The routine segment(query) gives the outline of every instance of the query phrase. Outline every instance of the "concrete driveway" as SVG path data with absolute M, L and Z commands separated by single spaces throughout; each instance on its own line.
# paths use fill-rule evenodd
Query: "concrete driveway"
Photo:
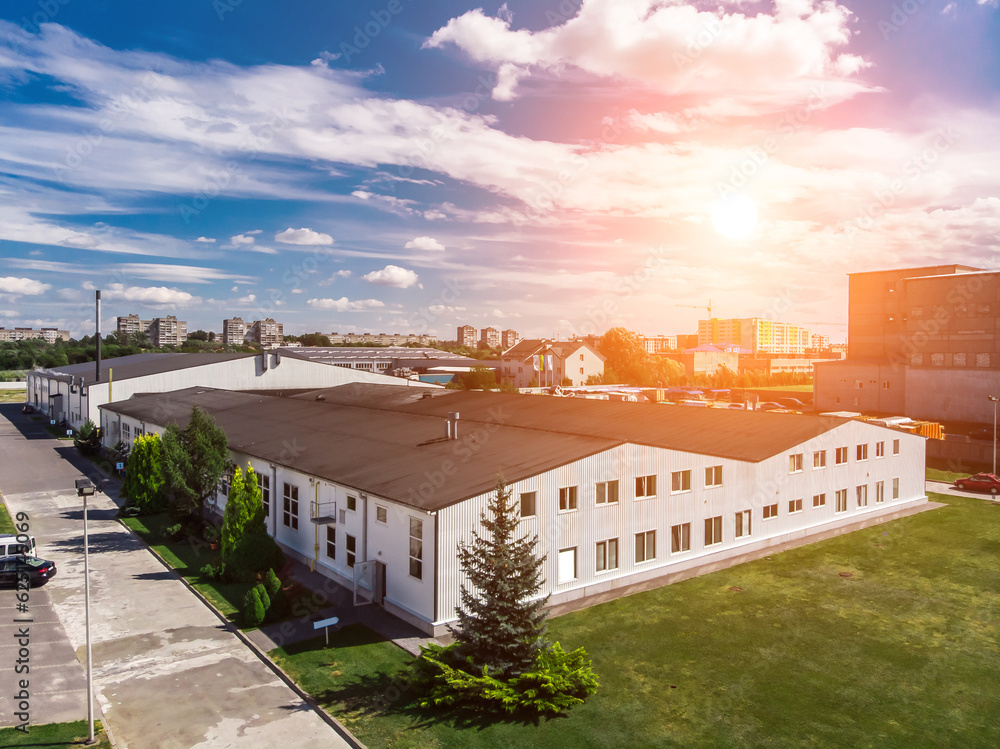
M 941 481 L 927 480 L 925 483 L 925 491 L 932 492 L 954 496 L 991 501 L 1000 501 L 1000 497 L 994 496 L 986 492 L 982 492 L 964 491 L 954 488 L 950 483 Z
M 194 747 L 342 747 L 351 746 L 208 609 L 127 530 L 115 520 L 117 507 L 111 496 L 97 495 L 90 503 L 91 628 L 95 693 L 120 749 L 152 747 L 187 749 Z M 0 487 L 11 513 L 27 511 L 40 555 L 56 562 L 59 571 L 55 579 L 34 595 L 46 594 L 81 664 L 85 659 L 84 597 L 81 502 L 72 487 L 87 466 L 76 457 L 70 443 L 54 440 L 14 407 L 0 406 Z M 9 658 L 0 664 L 4 685 L 8 684 Z M 53 722 L 40 712 L 31 715 L 34 724 Z M 78 676 L 83 672 L 78 662 L 71 671 Z

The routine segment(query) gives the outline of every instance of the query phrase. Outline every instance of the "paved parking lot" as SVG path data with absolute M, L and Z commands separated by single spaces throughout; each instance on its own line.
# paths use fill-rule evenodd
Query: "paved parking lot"
M 107 495 L 95 495 L 90 505 L 91 614 L 95 695 L 120 748 L 140 748 L 349 746 L 343 738 L 262 662 L 171 572 L 165 569 L 134 536 L 115 519 L 117 504 Z M 85 644 L 81 501 L 72 487 L 86 467 L 69 444 L 48 438 L 38 425 L 9 406 L 0 406 L 0 488 L 11 512 L 27 511 L 40 556 L 55 561 L 60 571 L 54 579 L 31 596 L 47 597 L 62 629 L 65 645 L 57 652 L 76 652 L 76 663 L 63 663 L 67 676 L 82 679 Z M 14 665 L 5 650 L 0 650 L 0 680 L 6 693 Z M 53 713 L 43 715 L 41 710 L 32 716 L 32 723 L 54 722 Z M 55 631 L 55 619 L 47 625 Z

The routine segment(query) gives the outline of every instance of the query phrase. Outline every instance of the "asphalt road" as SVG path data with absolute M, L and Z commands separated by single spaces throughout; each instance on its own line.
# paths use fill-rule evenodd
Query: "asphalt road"
M 110 496 L 98 494 L 90 501 L 89 522 L 91 625 L 95 695 L 120 749 L 219 747 L 345 747 L 349 745 L 167 569 L 115 517 L 118 507 Z M 76 455 L 71 443 L 52 439 L 37 422 L 21 414 L 17 405 L 0 405 L 0 489 L 11 513 L 27 512 L 40 556 L 56 561 L 59 574 L 44 587 L 31 592 L 31 611 L 55 613 L 37 624 L 39 669 L 37 692 L 32 680 L 32 724 L 86 717 L 85 687 L 81 688 L 85 650 L 82 507 L 73 487 L 89 466 Z M 0 647 L 0 691 L 6 696 L 14 679 L 12 653 Z M 0 599 L 0 625 L 6 628 L 12 617 L 13 597 Z M 47 703 L 43 698 L 46 687 L 52 696 Z M 54 659 L 49 672 L 44 659 Z M 65 684 L 54 675 L 64 673 Z
M 961 491 L 955 488 L 949 483 L 940 481 L 933 481 L 929 480 L 925 482 L 925 490 L 928 492 L 935 492 L 940 494 L 986 500 L 987 501 L 1000 501 L 1000 498 L 994 496 L 986 492 Z

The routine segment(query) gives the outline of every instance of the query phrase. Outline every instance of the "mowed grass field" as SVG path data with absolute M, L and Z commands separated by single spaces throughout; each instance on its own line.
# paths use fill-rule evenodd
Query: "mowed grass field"
M 568 649 L 585 646 L 602 681 L 599 693 L 561 718 L 538 721 L 419 709 L 406 681 L 412 657 L 361 627 L 349 627 L 331 637 L 331 649 L 323 649 L 323 638 L 273 651 L 272 656 L 369 747 L 546 747 L 991 747 L 1000 746 L 1000 506 L 990 501 L 931 496 L 948 506 L 550 620 L 551 635 Z

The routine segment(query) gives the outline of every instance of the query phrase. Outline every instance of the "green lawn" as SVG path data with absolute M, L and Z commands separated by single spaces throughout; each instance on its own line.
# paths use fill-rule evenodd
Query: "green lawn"
M 603 685 L 596 695 L 564 717 L 531 723 L 418 710 L 404 679 L 410 656 L 358 626 L 339 631 L 326 651 L 321 638 L 272 652 L 273 657 L 372 749 L 379 747 L 700 747 L 1000 747 L 1000 643 L 1000 505 L 991 502 L 932 495 L 949 506 L 550 620 L 551 635 L 569 649 L 585 645 Z
M 146 542 L 159 555 L 219 610 L 231 620 L 235 620 L 244 596 L 251 585 L 246 583 L 227 583 L 205 579 L 199 571 L 207 564 L 219 564 L 220 552 L 212 550 L 200 539 L 168 541 L 164 530 L 176 522 L 171 516 L 163 514 L 130 518 L 123 518 L 123 522 Z
M 4 389 L 0 391 L 0 403 L 23 403 L 27 401 L 26 389 L 14 389 L 12 390 Z
M 4 502 L 0 502 L 0 534 L 16 534 L 17 532 L 14 523 Z
M 971 474 L 968 472 L 956 472 L 928 467 L 925 470 L 925 477 L 929 480 L 943 481 L 951 483 L 960 478 L 965 478 Z
M 88 733 L 88 724 L 86 720 L 69 723 L 38 725 L 29 726 L 29 732 L 25 733 L 14 728 L 0 728 L 0 747 L 30 747 L 34 749 L 61 749 L 65 747 L 85 746 Z M 91 746 L 95 749 L 110 749 L 110 744 L 102 729 L 99 721 L 95 721 L 95 738 L 98 742 Z

